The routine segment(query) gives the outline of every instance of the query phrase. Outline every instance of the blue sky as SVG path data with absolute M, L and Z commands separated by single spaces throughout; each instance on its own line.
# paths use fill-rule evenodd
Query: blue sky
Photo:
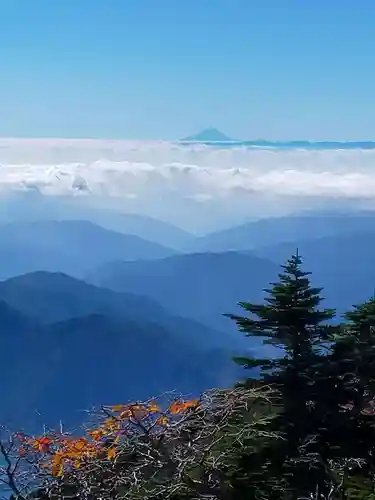
M 346 140 L 375 139 L 375 2 L 370 0 L 16 0 L 0 0 L 0 136 L 34 136 L 157 139 L 177 139 L 211 125 L 236 138 Z

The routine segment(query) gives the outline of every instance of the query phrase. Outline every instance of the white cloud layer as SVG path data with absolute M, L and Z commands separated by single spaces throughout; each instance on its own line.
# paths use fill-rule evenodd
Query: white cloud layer
M 158 216 L 193 229 L 215 225 L 214 220 L 221 220 L 222 225 L 241 218 L 287 212 L 294 209 L 311 208 L 321 202 L 354 200 L 360 204 L 375 204 L 375 150 L 282 150 L 239 147 L 225 148 L 197 145 L 181 145 L 165 142 L 98 141 L 91 140 L 38 140 L 0 139 L 0 194 L 19 192 L 37 192 L 44 196 L 83 199 L 91 203 Z

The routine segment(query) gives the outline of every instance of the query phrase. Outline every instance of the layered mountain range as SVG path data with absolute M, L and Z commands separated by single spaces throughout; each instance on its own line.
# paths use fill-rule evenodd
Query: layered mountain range
M 305 260 L 305 268 L 313 272 L 312 281 L 324 287 L 327 304 L 336 306 L 339 313 L 374 294 L 375 268 L 372 257 L 375 240 L 375 212 L 308 214 L 257 221 L 199 238 L 169 225 L 163 232 L 163 222 L 155 221 L 156 228 L 152 229 L 152 218 L 144 224 L 138 215 L 140 230 L 131 232 L 116 221 L 117 232 L 86 221 L 61 220 L 8 223 L 0 226 L 0 315 L 3 383 L 0 387 L 2 401 L 0 420 L 11 425 L 39 429 L 44 425 L 56 426 L 61 418 L 68 425 L 77 425 L 86 417 L 85 410 L 102 403 L 116 403 L 155 396 L 169 390 L 191 395 L 211 387 L 231 385 L 242 373 L 231 360 L 234 354 L 263 349 L 265 355 L 275 356 L 275 350 L 245 338 L 223 314 L 236 312 L 239 300 L 262 302 L 264 288 L 277 277 L 281 264 L 298 248 Z M 154 236 L 147 239 L 146 226 Z

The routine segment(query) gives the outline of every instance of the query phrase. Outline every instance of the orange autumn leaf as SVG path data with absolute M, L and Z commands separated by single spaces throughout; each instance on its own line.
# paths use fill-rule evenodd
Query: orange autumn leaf
M 170 413 L 174 415 L 176 415 L 187 410 L 188 409 L 192 407 L 198 407 L 198 400 L 194 399 L 196 400 L 185 401 L 187 402 L 181 401 L 175 401 L 170 404 L 169 409 Z
M 46 437 L 42 437 L 35 440 L 34 439 L 33 445 L 34 449 L 39 451 L 42 452 L 46 452 L 48 451 L 51 444 L 52 444 L 52 440 L 50 438 Z
M 61 453 L 57 453 L 53 458 L 52 463 L 51 474 L 54 476 L 62 476 L 63 472 L 64 462 L 64 458 L 62 454 Z
M 172 403 L 171 404 L 169 407 L 169 411 L 174 415 L 176 415 L 183 411 L 184 407 L 183 403 L 179 402 L 180 401 L 176 401 Z
M 161 425 L 166 425 L 168 422 L 168 418 L 164 415 L 162 416 L 161 416 L 156 420 L 156 424 Z
M 161 411 L 160 407 L 153 401 L 151 401 L 148 408 L 149 411 L 154 413 L 159 412 Z
M 89 435 L 96 441 L 100 441 L 100 440 L 104 435 L 104 434 L 103 430 L 99 429 L 95 430 L 94 430 L 90 432 L 89 431 Z
M 86 446 L 87 442 L 85 438 L 80 438 L 74 443 L 74 447 L 78 450 L 81 450 Z
M 115 457 L 116 453 L 116 449 L 114 448 L 110 448 L 108 451 L 107 456 L 108 460 L 112 460 Z
M 188 401 L 185 404 L 186 408 L 195 407 L 199 407 L 199 401 L 196 399 Z
M 118 452 L 118 445 L 122 436 L 130 432 L 137 423 L 147 425 L 154 423 L 161 425 L 168 425 L 172 415 L 177 415 L 192 407 L 199 407 L 198 400 L 185 401 L 180 399 L 171 403 L 166 414 L 154 400 L 142 404 L 116 405 L 106 408 L 110 410 L 105 418 L 98 427 L 85 431 L 85 437 L 66 437 L 68 434 L 48 434 L 49 438 L 45 436 L 30 440 L 23 438 L 19 440 L 19 450 L 20 456 L 25 456 L 29 450 L 28 444 L 39 452 L 49 453 L 38 458 L 40 464 L 45 464 L 53 476 L 61 476 L 74 468 L 84 467 L 92 460 L 107 458 L 112 461 Z M 106 443 L 111 442 L 110 448 L 100 440 L 106 436 Z M 130 419 L 124 423 L 123 419 Z
M 181 405 L 181 411 L 185 411 L 189 409 L 189 408 L 193 408 L 193 407 L 197 409 L 199 408 L 199 406 L 196 400 L 194 400 L 186 402 Z

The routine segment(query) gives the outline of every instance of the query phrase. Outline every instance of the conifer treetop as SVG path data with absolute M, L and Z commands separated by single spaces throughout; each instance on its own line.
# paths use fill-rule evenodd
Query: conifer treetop
M 301 269 L 302 259 L 297 251 L 282 267 L 283 271 L 279 275 L 279 281 L 271 283 L 272 287 L 264 290 L 267 294 L 263 304 L 254 304 L 247 302 L 240 302 L 239 305 L 249 314 L 245 317 L 232 314 L 226 315 L 237 323 L 239 330 L 244 332 L 249 336 L 256 336 L 267 337 L 280 347 L 288 349 L 291 338 L 296 335 L 300 337 L 300 341 L 308 341 L 312 344 L 323 332 L 325 326 L 320 324 L 326 322 L 334 317 L 335 313 L 334 309 L 318 309 L 319 305 L 324 299 L 320 294 L 323 289 L 311 286 L 309 278 L 310 273 Z

